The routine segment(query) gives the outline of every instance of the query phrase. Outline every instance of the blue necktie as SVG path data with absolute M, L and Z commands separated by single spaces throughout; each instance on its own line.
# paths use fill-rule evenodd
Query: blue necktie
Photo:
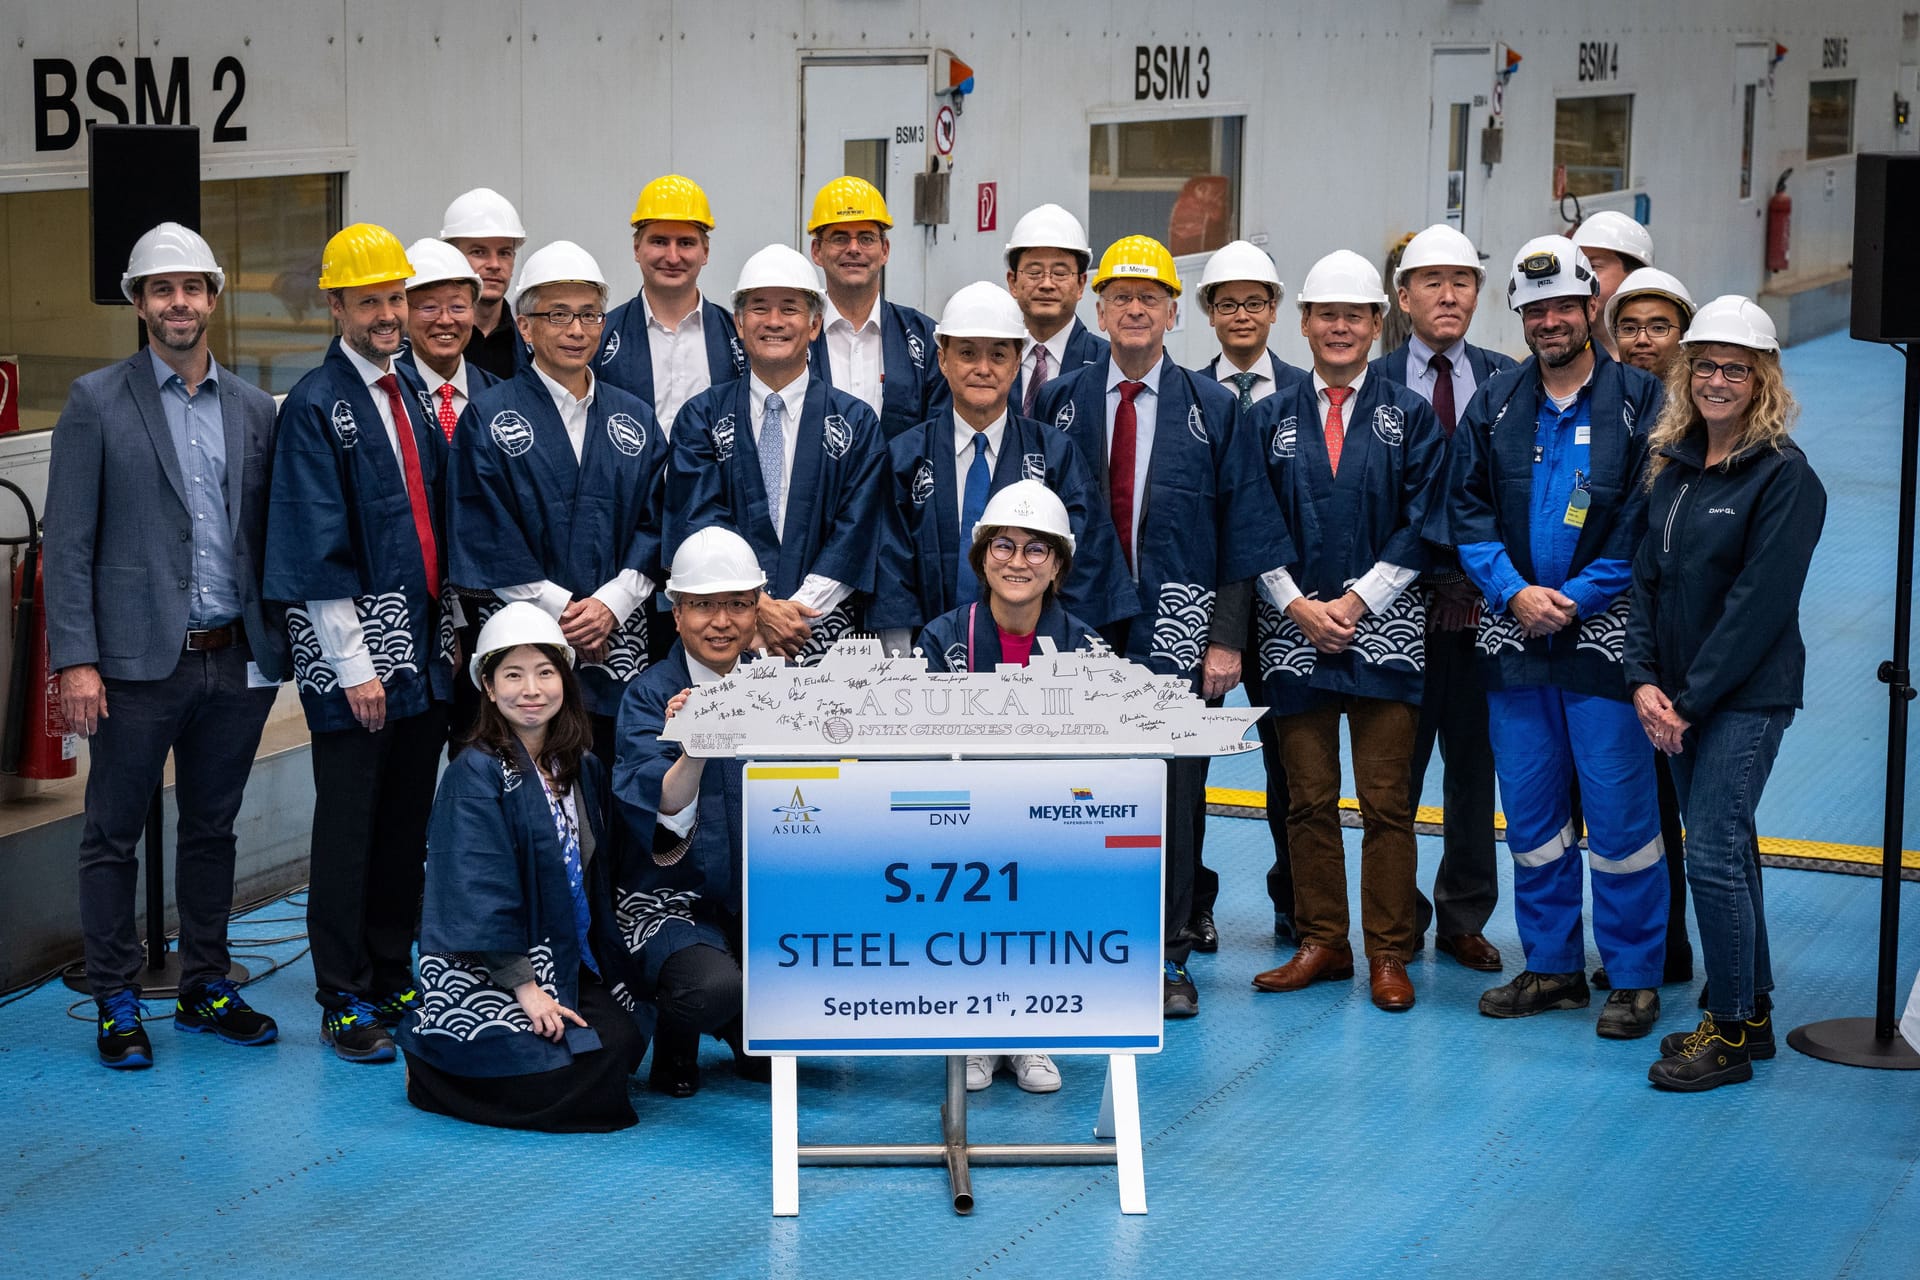
M 973 602 L 980 597 L 980 584 L 969 561 L 967 550 L 972 547 L 973 527 L 983 516 L 989 495 L 990 475 L 987 457 L 987 440 L 984 432 L 976 432 L 973 438 L 974 458 L 966 475 L 960 521 L 960 553 L 956 578 L 956 605 Z
M 584 866 L 576 825 L 568 818 L 563 801 L 548 790 L 547 797 L 561 843 L 581 962 L 597 976 L 601 972 L 590 948 L 590 908 L 584 885 Z
M 1238 406 L 1244 412 L 1250 410 L 1254 404 L 1252 390 L 1260 375 L 1253 372 L 1237 372 L 1229 376 L 1238 389 Z
M 784 436 L 782 420 L 785 406 L 778 392 L 767 395 L 758 446 L 761 470 L 768 507 L 768 517 L 777 539 L 784 535 L 780 515 L 784 475 Z

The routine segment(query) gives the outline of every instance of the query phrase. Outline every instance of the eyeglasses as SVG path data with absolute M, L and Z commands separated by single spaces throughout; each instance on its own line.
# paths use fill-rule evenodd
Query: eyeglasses
M 445 306 L 437 304 L 426 304 L 413 307 L 411 313 L 430 324 L 443 316 L 455 321 L 463 321 L 471 316 L 473 310 L 469 304 L 458 303 Z
M 1125 310 L 1137 305 L 1143 306 L 1149 309 L 1157 309 L 1170 300 L 1170 295 L 1163 293 L 1134 293 L 1110 288 L 1101 295 L 1101 301 L 1110 308 Z
M 878 246 L 882 240 L 882 236 L 874 232 L 863 232 L 856 234 L 844 232 L 834 232 L 822 237 L 822 242 L 831 249 L 842 251 L 853 245 L 869 250 Z
M 1027 564 L 1037 566 L 1045 563 L 1053 556 L 1053 546 L 1043 541 L 1033 541 L 1021 546 L 1009 538 L 997 537 L 989 542 L 987 550 L 992 559 L 1000 563 L 1010 562 L 1018 551 Z
M 1228 318 L 1232 318 L 1244 310 L 1249 316 L 1256 316 L 1272 308 L 1274 304 L 1272 299 L 1251 299 L 1246 301 L 1224 300 L 1213 302 L 1210 308 L 1212 314 Z
M 1020 278 L 1031 283 L 1038 283 L 1044 280 L 1050 280 L 1056 283 L 1065 283 L 1085 274 L 1074 267 L 1064 264 L 1055 264 L 1050 267 L 1033 264 L 1020 269 L 1018 273 Z
M 585 329 L 599 329 L 605 322 L 605 312 L 593 310 L 577 312 L 556 308 L 549 311 L 537 313 L 539 319 L 555 330 L 566 330 L 577 320 Z
M 1621 321 L 1615 324 L 1616 337 L 1630 341 L 1643 333 L 1657 339 L 1663 339 L 1672 334 L 1679 326 L 1667 320 L 1655 320 L 1644 324 L 1632 321 Z
M 738 621 L 756 612 L 756 602 L 748 600 L 731 599 L 727 600 L 684 600 L 681 605 L 693 618 L 704 619 L 723 614 Z
M 1717 371 L 1728 384 L 1739 384 L 1747 382 L 1753 372 L 1753 366 L 1741 363 L 1718 363 L 1710 359 L 1698 358 L 1690 362 L 1691 373 L 1696 379 L 1709 380 Z

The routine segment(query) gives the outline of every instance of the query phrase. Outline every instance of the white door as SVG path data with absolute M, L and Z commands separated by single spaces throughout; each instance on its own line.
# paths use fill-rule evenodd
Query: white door
M 884 295 L 891 301 L 923 308 L 925 285 L 925 237 L 914 223 L 914 176 L 926 169 L 932 106 L 927 60 L 830 60 L 808 61 L 803 68 L 803 123 L 799 242 L 804 251 L 808 241 L 805 223 L 819 187 L 846 173 L 865 178 L 881 190 L 893 222 L 890 257 L 883 284 Z
M 1477 161 L 1479 131 L 1487 125 L 1493 72 L 1492 48 L 1484 47 L 1435 49 L 1433 57 L 1429 157 L 1429 222 L 1450 224 L 1479 246 L 1480 198 L 1485 186 L 1485 170 Z

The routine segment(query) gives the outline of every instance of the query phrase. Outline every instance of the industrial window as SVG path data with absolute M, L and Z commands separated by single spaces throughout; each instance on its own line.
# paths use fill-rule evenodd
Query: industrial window
M 1554 193 L 1556 198 L 1568 194 L 1582 197 L 1625 190 L 1629 187 L 1631 131 L 1633 100 L 1632 94 L 1561 99 L 1556 102 L 1554 146 Z
M 1813 81 L 1809 87 L 1809 97 L 1806 156 L 1809 161 L 1850 154 L 1854 151 L 1853 129 L 1855 80 Z
M 316 283 L 322 246 L 341 223 L 342 175 L 322 174 L 205 182 L 201 187 L 202 230 L 226 274 L 226 284 L 208 333 L 213 356 L 224 367 L 272 393 L 282 393 L 323 358 L 333 328 L 325 298 Z M 48 429 L 56 422 L 73 379 L 125 357 L 137 347 L 139 329 L 132 308 L 91 303 L 88 192 L 83 189 L 0 194 L 0 361 L 17 356 L 18 388 L 6 385 L 0 395 L 16 394 L 20 430 Z
M 1239 236 L 1243 117 L 1230 116 L 1097 124 L 1090 129 L 1089 230 L 1096 258 L 1111 242 L 1131 234 L 1147 234 L 1163 241 L 1174 256 L 1211 252 Z
M 1740 163 L 1739 172 L 1739 197 L 1743 200 L 1751 198 L 1753 193 L 1753 159 L 1757 85 L 1750 83 L 1743 86 L 1743 96 Z

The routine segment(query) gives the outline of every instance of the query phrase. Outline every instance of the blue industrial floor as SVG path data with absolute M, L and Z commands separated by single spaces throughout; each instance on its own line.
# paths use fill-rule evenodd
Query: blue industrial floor
M 1412 966 L 1420 1006 L 1398 1017 L 1373 1010 L 1361 981 L 1258 996 L 1247 979 L 1279 961 L 1260 878 L 1270 855 L 1262 823 L 1212 819 L 1207 860 L 1222 873 L 1221 953 L 1194 959 L 1203 1016 L 1168 1026 L 1166 1052 L 1140 1060 L 1149 1215 L 1121 1218 L 1110 1168 L 976 1168 L 972 1217 L 952 1215 L 943 1169 L 802 1169 L 800 1217 L 771 1218 L 767 1090 L 737 1080 L 710 1044 L 704 1092 L 682 1103 L 636 1091 L 641 1125 L 616 1136 L 555 1137 L 480 1130 L 410 1109 L 398 1067 L 349 1067 L 319 1045 L 310 971 L 295 942 L 239 948 L 292 963 L 247 991 L 284 1029 L 280 1044 L 244 1051 L 154 1025 L 156 1068 L 119 1075 L 93 1065 L 90 1025 L 66 1016 L 73 995 L 54 985 L 0 1007 L 0 1276 L 277 1276 L 321 1274 L 723 1276 L 1623 1276 L 1920 1276 L 1920 1073 L 1877 1073 L 1818 1063 L 1786 1048 L 1748 1084 L 1698 1096 L 1661 1095 L 1644 1081 L 1654 1045 L 1596 1039 L 1593 1010 L 1501 1024 L 1478 1017 L 1474 1000 L 1490 981 L 1425 951 Z M 1857 844 L 1878 843 L 1886 696 L 1872 674 L 1887 645 L 1900 368 L 1895 355 L 1830 337 L 1787 353 L 1808 417 L 1801 436 L 1835 499 L 1807 598 L 1810 706 L 1790 732 L 1762 811 L 1765 834 Z M 1766 874 L 1781 1026 L 1870 1011 L 1878 883 L 1857 877 L 1777 869 Z M 943 1074 L 937 1059 L 834 1059 L 801 1067 L 802 1141 L 936 1141 Z M 1084 1141 L 1099 1104 L 1102 1059 L 1064 1059 L 1061 1093 L 1027 1097 L 1004 1078 L 970 1105 L 975 1141 Z M 1920 884 L 1902 887 L 1901 998 L 1920 963 Z M 298 904 L 275 904 L 235 923 L 236 941 L 297 932 Z M 1697 984 L 1667 989 L 1662 1031 L 1691 1028 Z M 1489 933 L 1518 970 L 1519 945 L 1504 890 Z M 1259 786 L 1245 757 L 1215 767 L 1216 785 Z M 1421 880 L 1431 884 L 1439 842 L 1422 839 Z

